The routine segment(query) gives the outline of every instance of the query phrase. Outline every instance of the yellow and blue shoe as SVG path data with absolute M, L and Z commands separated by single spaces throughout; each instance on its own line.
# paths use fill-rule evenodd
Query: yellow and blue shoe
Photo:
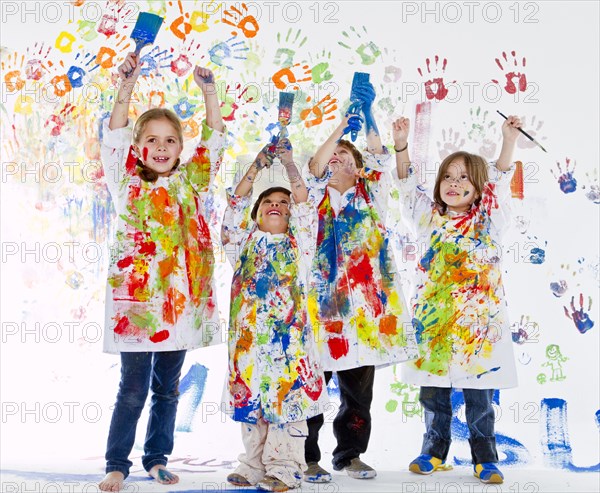
M 445 463 L 445 461 L 427 454 L 422 454 L 412 461 L 409 466 L 409 471 L 419 474 L 425 475 L 429 475 L 438 470 L 451 470 L 452 466 Z
M 495 463 L 481 463 L 474 466 L 474 476 L 480 479 L 484 483 L 488 483 L 499 484 L 503 483 L 504 476 L 500 470 L 496 467 Z

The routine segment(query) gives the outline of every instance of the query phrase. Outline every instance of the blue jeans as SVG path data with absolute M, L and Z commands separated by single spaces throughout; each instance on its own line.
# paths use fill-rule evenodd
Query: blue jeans
M 142 461 L 144 467 L 147 472 L 157 464 L 167 465 L 166 455 L 170 454 L 173 448 L 175 421 L 179 394 L 178 388 L 181 370 L 186 354 L 185 350 L 179 351 L 155 352 L 121 352 L 121 379 L 110 426 L 105 458 L 107 462 L 106 472 L 120 471 L 127 478 L 132 463 L 128 458 L 134 445 L 136 428 L 150 388 L 152 389 L 151 405 Z
M 473 463 L 477 464 L 485 462 L 498 462 L 494 428 L 495 414 L 492 406 L 494 389 L 463 389 L 466 412 L 466 419 L 470 436 L 469 441 Z M 425 411 L 426 432 L 424 438 L 421 453 L 433 456 L 446 461 L 451 441 L 451 423 L 452 419 L 451 388 L 427 387 L 421 387 L 419 400 Z

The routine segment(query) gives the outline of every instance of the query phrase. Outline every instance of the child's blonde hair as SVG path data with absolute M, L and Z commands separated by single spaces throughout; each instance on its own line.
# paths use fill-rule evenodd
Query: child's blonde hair
M 441 197 L 440 190 L 440 185 L 443 180 L 447 170 L 452 163 L 457 160 L 462 160 L 465 165 L 469 179 L 475 189 L 477 197 L 474 204 L 478 205 L 481 199 L 485 183 L 489 181 L 488 170 L 488 163 L 483 157 L 463 151 L 458 151 L 446 157 L 442 162 L 438 172 L 434 189 L 434 201 L 445 213 L 447 206 Z
M 150 121 L 164 119 L 168 121 L 173 127 L 180 143 L 183 147 L 183 128 L 180 120 L 174 112 L 168 109 L 162 108 L 154 108 L 143 113 L 137 120 L 134 126 L 133 133 L 133 141 L 136 145 L 139 144 L 141 137 L 146 126 Z M 138 157 L 137 166 L 137 172 L 141 179 L 148 182 L 155 182 L 158 178 L 158 174 L 154 171 L 146 167 L 142 161 Z M 175 170 L 180 164 L 179 158 L 172 169 Z

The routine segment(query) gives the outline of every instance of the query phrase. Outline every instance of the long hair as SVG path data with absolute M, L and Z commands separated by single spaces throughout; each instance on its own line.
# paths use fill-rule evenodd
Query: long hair
M 458 151 L 446 157 L 442 162 L 438 172 L 434 189 L 434 201 L 441 209 L 445 214 L 447 206 L 441 197 L 440 190 L 440 186 L 448 169 L 453 162 L 457 160 L 462 160 L 465 164 L 468 176 L 470 181 L 473 185 L 477 194 L 477 198 L 474 203 L 478 205 L 480 201 L 485 183 L 489 180 L 488 173 L 488 164 L 483 157 L 463 151 Z
M 168 121 L 172 126 L 175 131 L 181 145 L 183 146 L 183 130 L 181 122 L 177 116 L 173 111 L 163 108 L 154 108 L 143 113 L 137 120 L 134 126 L 133 133 L 133 142 L 138 145 L 144 130 L 146 126 L 150 121 L 163 119 Z M 145 166 L 141 159 L 138 158 L 137 164 L 137 173 L 140 178 L 147 182 L 154 182 L 159 178 L 156 172 Z M 171 171 L 176 170 L 180 163 L 178 158 Z
M 278 186 L 272 187 L 267 189 L 260 193 L 255 203 L 251 212 L 251 219 L 255 221 L 257 216 L 258 210 L 262 201 L 271 194 L 279 192 L 288 195 L 288 197 L 291 197 L 291 191 L 283 187 Z

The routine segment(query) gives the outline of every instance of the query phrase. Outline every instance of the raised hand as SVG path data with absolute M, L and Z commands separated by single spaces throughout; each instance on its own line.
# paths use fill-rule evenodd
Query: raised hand
M 342 135 L 349 133 L 353 142 L 356 140 L 358 133 L 362 128 L 363 118 L 355 113 L 346 113 L 342 124 L 345 124 Z
M 514 115 L 509 115 L 502 125 L 502 131 L 503 139 L 509 142 L 516 142 L 517 137 L 520 135 L 519 129 L 522 125 L 521 121 L 519 117 Z
M 392 123 L 392 135 L 394 143 L 394 147 L 397 149 L 401 149 L 405 147 L 408 141 L 408 137 L 410 129 L 410 119 L 403 117 L 401 117 Z
M 293 163 L 293 147 L 291 141 L 287 138 L 280 138 L 277 143 L 275 151 L 276 155 L 280 160 L 283 165 L 290 164 L 288 163 Z
M 207 92 L 208 89 L 214 90 L 214 86 L 215 80 L 214 73 L 210 69 L 203 67 L 195 66 L 193 73 L 194 81 L 203 92 Z
M 129 52 L 126 57 L 123 63 L 118 67 L 118 71 L 120 78 L 124 81 L 132 81 L 136 80 L 139 75 L 141 71 L 141 65 L 139 56 L 133 52 Z
M 371 109 L 376 96 L 376 94 L 373 84 L 368 82 L 356 87 L 353 91 L 352 100 L 354 104 L 360 103 L 360 109 L 365 113 L 369 113 Z

